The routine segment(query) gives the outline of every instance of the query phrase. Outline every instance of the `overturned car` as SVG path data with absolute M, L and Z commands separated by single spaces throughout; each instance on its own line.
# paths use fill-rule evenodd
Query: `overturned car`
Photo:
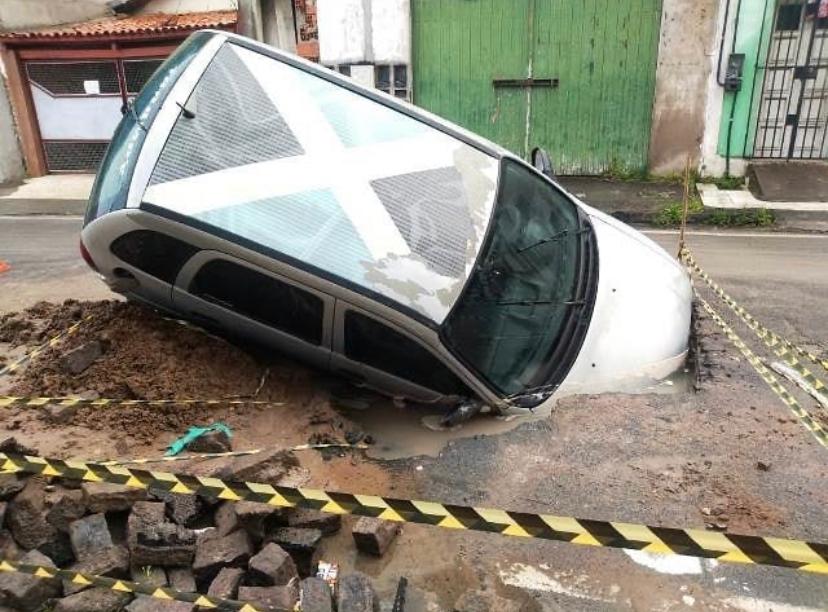
M 691 290 L 687 274 L 668 254 L 640 233 L 578 201 L 547 176 L 500 147 L 410 105 L 316 65 L 229 33 L 204 31 L 192 35 L 153 76 L 122 119 L 97 176 L 81 237 L 81 253 L 115 291 L 205 326 L 258 341 L 394 397 L 416 401 L 454 403 L 471 397 L 495 409 L 539 406 L 562 385 L 577 391 L 601 390 L 632 376 L 665 377 L 684 362 L 690 324 Z

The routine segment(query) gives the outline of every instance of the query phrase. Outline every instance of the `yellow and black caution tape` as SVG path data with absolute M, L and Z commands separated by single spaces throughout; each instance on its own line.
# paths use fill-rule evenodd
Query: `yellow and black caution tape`
M 828 432 L 815 420 L 813 416 L 802 407 L 793 395 L 780 383 L 776 377 L 752 351 L 712 307 L 696 291 L 696 296 L 700 301 L 704 309 L 713 319 L 759 375 L 782 401 L 786 404 L 802 424 L 817 440 L 822 446 L 828 448 Z
M 182 461 L 204 459 L 212 459 L 255 455 L 274 449 L 268 448 L 255 449 L 184 455 L 166 456 L 147 458 L 141 458 L 95 461 L 99 465 L 135 465 L 153 463 Z M 370 447 L 364 444 L 330 443 L 325 444 L 307 444 L 290 447 L 282 449 L 287 452 L 310 450 L 321 450 L 333 448 L 342 448 L 363 450 Z
M 107 398 L 89 399 L 69 396 L 63 397 L 51 397 L 29 396 L 25 397 L 13 396 L 0 396 L 0 408 L 7 407 L 41 407 L 47 405 L 70 406 L 95 406 L 99 407 L 118 406 L 138 406 L 142 405 L 157 406 L 186 405 L 223 406 L 232 405 L 260 405 L 281 406 L 285 403 L 266 400 L 244 399 L 213 399 L 191 398 L 155 399 L 119 399 Z
M 130 581 L 44 566 L 25 564 L 9 560 L 0 560 L 0 572 L 11 572 L 25 574 L 42 579 L 60 579 L 77 585 L 102 587 L 115 591 L 128 594 L 143 595 L 161 600 L 189 602 L 208 609 L 225 610 L 231 610 L 243 612 L 259 612 L 260 609 L 244 602 L 214 597 L 197 593 L 184 592 L 166 587 L 161 587 Z
M 77 331 L 82 324 L 87 321 L 92 319 L 93 317 L 89 315 L 69 327 L 38 347 L 9 364 L 0 368 L 0 376 L 14 372 L 49 348 L 53 347 Z
M 781 358 L 798 371 L 803 377 L 808 382 L 818 390 L 824 389 L 825 385 L 797 361 L 793 353 L 805 358 L 828 371 L 828 359 L 824 359 L 776 334 L 760 323 L 717 284 L 699 265 L 695 260 L 689 250 L 685 249 L 680 254 L 692 272 L 696 272 L 699 276 L 728 306 L 735 313 L 741 318 L 744 323 L 754 331 L 759 338 Z
M 238 481 L 225 481 L 217 478 L 175 474 L 85 462 L 0 453 L 0 469 L 6 472 L 65 478 L 75 480 L 113 483 L 131 487 L 234 501 L 254 501 L 278 507 L 302 507 L 330 513 L 373 517 L 391 521 L 425 524 L 455 530 L 475 530 L 511 536 L 559 541 L 582 545 L 641 550 L 654 553 L 673 554 L 716 559 L 720 561 L 778 566 L 828 574 L 828 544 L 768 537 L 729 534 L 698 529 L 668 528 L 613 521 L 595 520 L 421 501 Z

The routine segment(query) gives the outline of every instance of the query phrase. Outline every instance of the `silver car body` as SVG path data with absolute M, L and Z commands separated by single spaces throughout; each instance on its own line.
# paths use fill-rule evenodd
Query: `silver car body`
M 345 347 L 346 320 L 352 312 L 383 325 L 428 354 L 486 403 L 498 409 L 549 402 L 558 387 L 583 392 L 607 389 L 632 376 L 666 377 L 686 356 L 692 294 L 686 272 L 659 247 L 638 232 L 580 202 L 507 151 L 411 105 L 355 83 L 324 68 L 232 34 L 201 31 L 150 83 L 116 140 L 96 184 L 81 242 L 98 271 L 115 291 L 208 326 L 214 326 L 278 349 L 318 367 L 327 368 L 393 396 L 424 402 L 452 402 L 465 393 L 449 393 L 382 367 L 382 363 L 355 359 Z M 509 393 L 493 384 L 446 342 L 445 327 L 481 264 L 505 164 L 532 173 L 579 211 L 581 240 L 590 241 L 590 282 L 579 289 L 577 325 L 551 383 Z M 318 312 L 323 324 L 311 340 L 193 290 L 206 269 L 237 271 L 296 290 L 303 297 L 289 296 L 297 312 Z M 113 246 L 121 237 L 145 231 L 173 237 L 192 248 L 179 255 L 183 265 L 166 274 L 150 273 Z

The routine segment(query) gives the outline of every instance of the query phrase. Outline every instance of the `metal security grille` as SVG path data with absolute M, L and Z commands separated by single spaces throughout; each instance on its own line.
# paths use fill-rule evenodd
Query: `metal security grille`
M 159 59 L 145 60 L 127 60 L 123 61 L 123 67 L 125 80 L 126 90 L 128 94 L 133 95 L 137 94 L 159 66 L 164 62 Z
M 79 141 L 73 142 L 45 141 L 44 148 L 48 169 L 52 171 L 74 172 L 95 171 L 98 167 L 105 153 L 108 142 Z
M 815 159 L 828 157 L 828 140 L 825 135 L 828 123 L 828 47 L 825 43 L 828 36 L 828 0 L 779 0 L 775 12 L 766 64 L 759 67 L 764 69 L 763 86 L 753 155 L 758 158 L 780 158 Z
M 123 60 L 31 61 L 24 65 L 31 90 L 48 172 L 94 172 L 100 164 L 111 136 L 129 99 L 134 98 L 161 63 L 163 59 L 138 58 Z
M 91 61 L 89 62 L 31 62 L 26 65 L 29 80 L 50 93 L 57 96 L 102 94 L 120 94 L 120 88 L 115 61 Z

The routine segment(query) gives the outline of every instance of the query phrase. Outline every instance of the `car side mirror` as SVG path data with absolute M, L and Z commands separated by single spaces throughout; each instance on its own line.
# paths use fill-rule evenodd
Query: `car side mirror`
M 530 158 L 533 166 L 536 169 L 542 174 L 554 180 L 555 175 L 551 160 L 546 150 L 539 147 L 537 147 L 532 150 Z

